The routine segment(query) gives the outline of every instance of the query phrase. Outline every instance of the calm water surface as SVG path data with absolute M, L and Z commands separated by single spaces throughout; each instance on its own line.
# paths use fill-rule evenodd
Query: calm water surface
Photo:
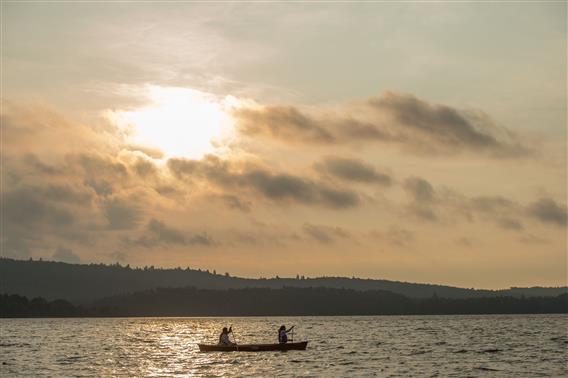
M 123 318 L 99 319 L 0 319 L 0 376 L 125 376 L 168 377 L 172 376 L 205 377 L 237 376 L 258 377 L 337 377 L 352 376 L 405 377 L 409 376 L 470 377 L 509 377 L 568 376 L 568 317 L 563 315 L 502 315 L 498 316 L 425 316 L 319 317 L 197 318 Z M 199 353 L 196 342 L 216 342 L 221 327 L 231 325 L 235 328 L 237 342 L 273 342 L 276 338 L 277 329 L 281 324 L 296 325 L 295 340 L 309 340 L 308 351 L 250 353 Z

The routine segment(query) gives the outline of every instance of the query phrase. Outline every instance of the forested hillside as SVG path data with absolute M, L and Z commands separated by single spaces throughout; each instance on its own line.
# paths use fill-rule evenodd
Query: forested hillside
M 64 299 L 79 303 L 86 303 L 100 298 L 158 288 L 192 287 L 206 289 L 277 288 L 290 287 L 302 288 L 319 287 L 342 289 L 365 290 L 383 290 L 413 298 L 429 298 L 435 295 L 441 298 L 467 298 L 501 296 L 556 296 L 567 292 L 567 288 L 516 288 L 497 291 L 466 289 L 440 285 L 412 283 L 394 281 L 336 277 L 305 278 L 300 276 L 293 278 L 252 279 L 233 277 L 228 274 L 221 274 L 189 268 L 161 269 L 152 267 L 132 268 L 128 266 L 96 264 L 72 264 L 47 261 L 17 260 L 2 258 L 0 262 L 0 293 L 19 294 L 30 298 L 41 297 L 51 300 L 56 299 Z

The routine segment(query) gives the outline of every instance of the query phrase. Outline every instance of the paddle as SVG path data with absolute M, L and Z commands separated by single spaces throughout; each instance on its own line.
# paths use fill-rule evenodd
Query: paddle
M 290 340 L 292 343 L 294 340 L 294 327 L 296 326 L 292 326 L 290 330 L 291 331 L 291 335 Z
M 231 323 L 229 330 L 230 328 L 232 335 L 233 333 L 233 337 L 235 344 L 238 344 L 235 333 L 234 332 L 232 329 L 232 325 Z

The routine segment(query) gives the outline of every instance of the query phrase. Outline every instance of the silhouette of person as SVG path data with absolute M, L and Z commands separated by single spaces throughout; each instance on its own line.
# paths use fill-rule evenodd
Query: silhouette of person
M 222 331 L 222 332 L 219 337 L 219 345 L 229 346 L 236 345 L 236 344 L 230 341 L 229 337 L 229 333 L 233 332 L 232 331 L 232 325 L 228 330 L 225 326 Z
M 287 333 L 291 331 L 295 326 L 293 326 L 289 329 L 287 331 L 285 325 L 283 325 L 279 328 L 278 335 L 278 342 L 281 343 L 287 343 L 288 339 Z

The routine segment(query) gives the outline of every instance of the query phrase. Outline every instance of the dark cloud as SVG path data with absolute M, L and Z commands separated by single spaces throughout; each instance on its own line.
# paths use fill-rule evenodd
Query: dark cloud
M 467 150 L 484 153 L 494 157 L 515 157 L 531 155 L 533 151 L 523 145 L 513 133 L 503 127 L 497 126 L 491 118 L 481 111 L 461 110 L 442 104 L 431 104 L 412 95 L 387 92 L 380 96 L 368 99 L 362 106 L 347 110 L 348 115 L 311 115 L 289 106 L 273 106 L 252 109 L 242 108 L 235 112 L 239 130 L 242 134 L 255 137 L 261 137 L 292 144 L 330 144 L 369 143 L 378 142 L 399 145 L 408 151 L 420 154 L 444 154 L 460 152 Z
M 25 187 L 19 189 L 13 190 L 3 193 L 3 200 L 0 209 L 8 226 L 15 226 L 28 227 L 40 223 L 47 223 L 53 225 L 68 225 L 74 221 L 74 217 L 72 213 L 63 207 L 54 205 L 46 200 L 45 195 L 41 188 L 33 187 Z
M 566 226 L 568 222 L 568 218 L 566 206 L 558 203 L 552 199 L 548 198 L 542 198 L 529 205 L 527 210 L 529 215 L 534 218 L 542 222 L 553 224 L 560 226 Z
M 156 192 L 163 196 L 168 197 L 174 198 L 179 195 L 183 193 L 183 188 L 180 188 L 173 185 L 167 184 L 159 184 L 153 188 Z
M 509 211 L 515 208 L 517 205 L 516 203 L 504 197 L 500 196 L 482 196 L 478 197 L 475 197 L 471 199 L 470 203 L 473 209 L 477 211 L 489 213 L 498 212 Z
M 305 203 L 313 202 L 316 194 L 313 190 L 312 185 L 307 181 L 299 177 L 287 174 L 276 174 L 263 170 L 256 169 L 248 172 L 241 176 L 239 181 L 243 184 L 252 186 L 268 198 L 276 200 L 285 199 L 291 199 Z
M 328 121 L 333 127 L 338 136 L 337 139 L 344 142 L 351 142 L 396 142 L 397 138 L 385 131 L 380 130 L 378 126 L 372 123 L 359 121 L 353 118 L 347 118 L 333 121 Z
M 347 189 L 336 189 L 329 186 L 318 184 L 313 184 L 316 186 L 316 190 L 318 194 L 318 202 L 320 202 L 324 205 L 330 208 L 337 209 L 348 208 L 358 206 L 360 203 L 360 199 L 359 195 L 355 192 L 351 190 Z
M 524 227 L 522 223 L 517 220 L 509 218 L 498 218 L 497 221 L 498 225 L 505 229 L 519 231 L 524 229 Z
M 108 200 L 104 205 L 104 213 L 108 221 L 108 228 L 116 230 L 124 230 L 136 228 L 143 219 L 143 212 L 144 210 L 140 204 L 133 200 L 116 198 Z
M 197 234 L 189 234 L 168 226 L 163 222 L 155 219 L 151 219 L 146 226 L 144 230 L 144 234 L 139 238 L 135 240 L 132 244 L 139 245 L 146 247 L 154 247 L 162 245 L 185 245 L 183 246 L 196 245 L 211 246 L 216 244 L 214 240 L 205 233 Z
M 83 213 L 91 212 L 92 206 L 91 202 L 93 193 L 86 188 L 69 184 L 52 184 L 46 183 L 42 186 L 38 186 L 42 180 L 38 180 L 37 184 L 27 184 L 23 181 L 20 186 L 2 192 L 2 198 L 0 202 L 0 211 L 2 215 L 3 231 L 1 249 L 4 256 L 23 258 L 33 256 L 36 250 L 53 248 L 46 239 L 52 240 L 56 239 L 82 242 L 86 236 L 79 231 L 83 220 Z
M 373 166 L 358 159 L 354 159 L 337 157 L 328 157 L 322 162 L 316 164 L 315 169 L 323 173 L 329 175 L 348 181 L 368 183 L 376 183 L 384 185 L 389 185 L 392 183 L 392 179 L 389 175 L 377 171 Z
M 412 198 L 415 202 L 423 204 L 424 203 L 431 203 L 436 199 L 436 195 L 434 189 L 430 183 L 426 180 L 418 177 L 412 177 L 405 180 L 403 186 L 406 191 Z
M 420 220 L 431 222 L 435 222 L 438 221 L 438 216 L 435 211 L 430 208 L 419 205 L 412 205 L 408 207 L 408 209 L 409 213 L 416 218 Z
M 524 230 L 524 226 L 518 217 L 522 216 L 521 208 L 518 203 L 502 196 L 479 196 L 469 199 L 468 204 L 463 204 L 464 207 L 468 206 L 471 210 L 480 214 L 486 219 L 491 220 L 504 229 L 518 231 Z
M 44 198 L 48 200 L 60 202 L 79 204 L 86 205 L 93 199 L 93 192 L 87 191 L 83 187 L 75 188 L 68 185 L 54 185 L 48 184 L 42 189 Z
M 47 164 L 39 159 L 37 155 L 29 153 L 23 156 L 22 159 L 32 170 L 41 174 L 45 174 L 54 175 L 62 174 L 64 171 L 59 167 Z
M 386 92 L 381 97 L 369 99 L 369 104 L 380 112 L 389 116 L 395 121 L 396 125 L 426 135 L 439 143 L 453 145 L 459 144 L 479 148 L 493 148 L 500 147 L 501 143 L 493 136 L 487 133 L 487 126 L 484 132 L 473 124 L 472 120 L 467 118 L 466 115 L 453 108 L 443 105 L 432 105 L 411 95 L 405 95 Z
M 202 160 L 172 159 L 168 160 L 168 166 L 173 175 L 180 179 L 194 182 L 198 180 L 206 180 L 214 184 L 220 189 L 233 191 L 239 189 L 250 190 L 266 199 L 277 202 L 294 202 L 308 205 L 317 204 L 332 208 L 339 209 L 357 206 L 360 201 L 358 194 L 351 190 L 332 187 L 324 183 L 314 181 L 308 178 L 284 173 L 274 173 L 267 169 L 243 164 L 230 164 L 217 158 L 209 156 Z
M 245 212 L 249 212 L 251 209 L 251 205 L 250 201 L 246 201 L 234 195 L 222 195 L 221 198 L 225 204 L 225 205 L 231 209 L 239 210 Z
M 92 188 L 96 193 L 98 195 L 103 197 L 112 195 L 114 191 L 113 185 L 109 181 L 91 178 L 85 178 L 84 183 L 87 186 Z
M 148 233 L 153 235 L 159 240 L 167 243 L 176 244 L 185 244 L 186 240 L 186 236 L 181 232 L 175 229 L 169 227 L 164 223 L 155 219 L 151 219 L 148 224 L 146 229 Z
M 306 223 L 303 226 L 302 231 L 311 238 L 321 243 L 328 244 L 332 243 L 338 239 L 347 239 L 352 237 L 349 232 L 339 227 L 333 227 L 321 225 L 317 225 Z
M 147 160 L 142 158 L 138 158 L 134 164 L 132 166 L 133 170 L 135 171 L 137 175 L 143 178 L 147 178 L 148 176 L 152 176 L 156 174 L 157 174 L 158 170 L 155 164 L 150 161 Z
M 129 173 L 126 165 L 122 162 L 118 161 L 111 156 L 82 153 L 84 154 L 69 155 L 68 160 L 71 165 L 77 164 L 79 166 L 83 169 L 85 177 L 92 178 L 103 178 L 109 181 L 120 182 L 128 178 Z
M 251 136 L 265 136 L 280 140 L 298 143 L 331 143 L 335 139 L 329 130 L 328 130 L 316 120 L 302 113 L 296 108 L 289 106 L 271 106 L 260 109 L 251 109 L 243 108 L 235 111 L 235 117 L 238 121 L 237 127 L 241 133 Z
M 81 261 L 80 257 L 69 249 L 61 247 L 59 247 L 52 256 L 53 261 L 59 261 L 69 263 L 80 263 Z
M 239 184 L 253 188 L 267 198 L 275 201 L 286 200 L 307 204 L 318 203 L 331 208 L 345 208 L 357 206 L 359 202 L 359 197 L 355 192 L 344 189 L 336 189 L 321 183 L 316 183 L 308 179 L 297 176 L 286 174 L 274 174 L 265 170 L 255 169 L 244 174 L 239 177 Z
M 417 177 L 411 177 L 403 182 L 402 186 L 410 196 L 411 201 L 407 206 L 407 213 L 418 219 L 428 221 L 441 221 L 450 222 L 455 221 L 454 215 L 462 215 L 472 223 L 478 216 L 482 221 L 493 223 L 503 229 L 517 231 L 521 231 L 525 229 L 524 221 L 530 218 L 553 225 L 564 226 L 568 225 L 568 213 L 565 205 L 560 204 L 549 198 L 542 198 L 525 207 L 515 201 L 503 196 L 480 196 L 469 198 L 450 189 L 444 188 L 435 189 L 427 180 Z
M 449 197 L 440 197 L 436 192 L 431 184 L 425 179 L 418 177 L 409 177 L 402 184 L 403 189 L 405 190 L 411 199 L 411 203 L 407 207 L 407 212 L 416 219 L 429 222 L 435 222 L 439 220 L 439 218 L 435 208 L 443 207 L 450 208 L 455 207 L 453 199 Z

